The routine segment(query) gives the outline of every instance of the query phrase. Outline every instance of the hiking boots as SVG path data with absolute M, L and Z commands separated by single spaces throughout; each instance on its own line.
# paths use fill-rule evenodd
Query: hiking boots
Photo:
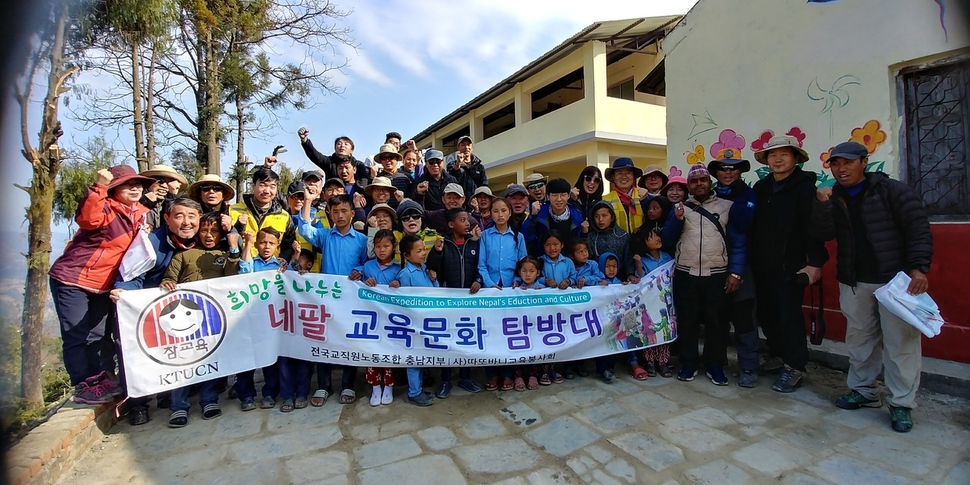
M 860 393 L 854 390 L 851 391 L 851 392 L 839 398 L 835 403 L 838 408 L 848 410 L 855 410 L 864 407 L 878 408 L 882 406 L 881 399 L 869 399 L 865 397 Z
M 759 378 L 757 372 L 749 370 L 742 370 L 738 378 L 738 386 L 746 388 L 753 388 L 757 386 Z
M 894 431 L 901 432 L 908 432 L 912 429 L 913 425 L 911 410 L 910 408 L 900 407 L 895 407 L 890 405 L 891 426 Z
M 801 386 L 802 376 L 802 372 L 785 365 L 780 372 L 772 387 L 773 390 L 783 393 L 791 393 Z

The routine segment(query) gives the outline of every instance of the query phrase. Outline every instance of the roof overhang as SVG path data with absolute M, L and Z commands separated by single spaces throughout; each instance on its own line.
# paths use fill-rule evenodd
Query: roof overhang
M 459 119 L 470 112 L 509 90 L 517 84 L 540 72 L 573 52 L 587 42 L 597 40 L 607 44 L 608 51 L 638 52 L 662 39 L 680 20 L 683 16 L 662 16 L 595 22 L 555 47 L 436 122 L 413 137 L 414 140 L 421 140 L 443 127 Z

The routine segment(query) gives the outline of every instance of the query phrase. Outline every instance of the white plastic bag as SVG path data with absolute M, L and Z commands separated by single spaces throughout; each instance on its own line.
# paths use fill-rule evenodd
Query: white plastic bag
M 123 257 L 119 270 L 122 277 L 125 282 L 129 281 L 145 273 L 155 265 L 156 261 L 156 255 L 154 247 L 152 245 L 147 232 L 140 229 Z
M 944 321 L 934 300 L 925 292 L 916 296 L 909 294 L 907 290 L 911 282 L 911 277 L 900 271 L 888 284 L 875 290 L 874 295 L 878 301 L 890 311 L 920 331 L 929 338 L 939 335 Z

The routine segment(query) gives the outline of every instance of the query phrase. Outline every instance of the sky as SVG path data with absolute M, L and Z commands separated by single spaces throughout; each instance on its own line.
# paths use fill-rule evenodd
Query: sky
M 585 0 L 536 1 L 506 0 L 471 1 L 423 0 L 419 2 L 400 0 L 334 0 L 338 7 L 351 12 L 340 24 L 349 28 L 358 49 L 342 46 L 334 53 L 336 61 L 348 60 L 348 66 L 334 73 L 333 81 L 344 89 L 341 95 L 319 96 L 311 110 L 285 112 L 263 140 L 248 138 L 245 147 L 249 159 L 259 161 L 280 143 L 289 150 L 279 158 L 294 170 L 313 167 L 301 150 L 296 130 L 305 126 L 318 148 L 327 153 L 335 137 L 345 135 L 355 140 L 355 157 L 362 159 L 377 152 L 386 132 L 397 131 L 407 138 L 419 132 L 595 21 L 680 14 L 686 13 L 697 0 L 603 0 L 596 2 Z M 8 180 L 26 186 L 31 176 L 30 166 L 21 155 L 16 111 L 8 111 L 0 143 Z M 60 108 L 65 134 L 60 143 L 63 149 L 81 145 L 87 138 L 100 134 L 100 129 L 86 131 L 71 119 L 70 108 Z M 7 205 L 15 212 L 2 229 L 26 231 L 19 210 L 29 203 L 20 189 L 5 192 Z M 104 132 L 119 149 L 131 150 L 133 134 L 127 126 Z M 96 87 L 106 83 L 93 72 L 82 72 L 76 82 Z M 235 158 L 235 145 L 224 146 L 222 165 L 224 171 Z M 55 253 L 66 238 L 66 228 L 55 227 Z M 35 144 L 40 110 L 32 114 L 31 141 Z M 303 55 L 278 48 L 280 55 Z

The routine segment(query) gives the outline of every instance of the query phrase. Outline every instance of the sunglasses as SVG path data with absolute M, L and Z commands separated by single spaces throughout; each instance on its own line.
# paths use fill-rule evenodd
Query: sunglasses
M 401 221 L 404 222 L 415 220 L 419 220 L 421 219 L 421 215 L 410 214 L 412 215 L 404 215 L 400 217 Z
M 160 184 L 164 184 L 168 183 L 169 180 L 165 178 L 161 177 L 154 177 L 155 181 Z
M 542 187 L 545 186 L 545 182 L 536 182 L 531 184 L 527 185 L 527 188 L 531 190 L 533 189 L 537 189 Z
M 439 165 L 443 163 L 443 160 L 437 159 L 432 159 L 434 160 L 427 161 L 426 164 L 431 165 Z
M 289 197 L 292 198 L 299 200 L 304 200 L 305 198 L 303 193 L 298 193 L 294 194 L 290 194 Z
M 383 156 L 379 158 L 379 161 L 392 161 L 396 160 L 396 157 L 392 156 Z
M 718 170 L 723 172 L 728 171 L 736 171 L 740 169 L 740 167 L 732 165 L 721 165 L 718 169 Z
M 200 192 L 204 192 L 215 191 L 221 192 L 225 189 L 222 186 L 218 185 L 201 185 L 199 188 Z
M 590 175 L 585 175 L 584 177 L 584 181 L 588 183 L 590 182 L 599 183 L 601 182 L 601 178 Z

